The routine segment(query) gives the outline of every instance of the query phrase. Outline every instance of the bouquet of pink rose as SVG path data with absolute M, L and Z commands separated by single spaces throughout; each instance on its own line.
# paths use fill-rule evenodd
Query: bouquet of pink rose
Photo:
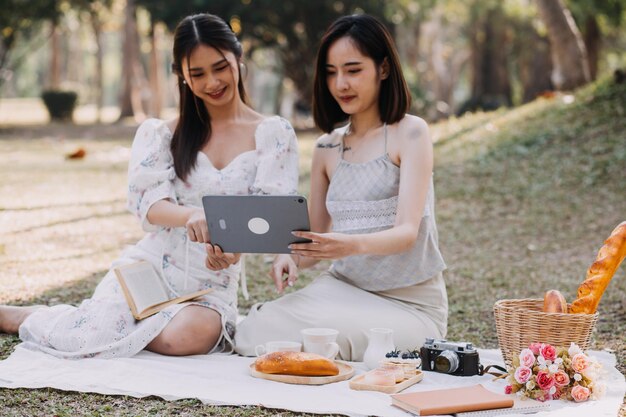
M 597 362 L 588 356 L 573 342 L 569 348 L 560 347 L 556 348 L 549 344 L 533 343 L 528 348 L 521 351 L 518 357 L 514 357 L 512 361 L 513 366 L 509 370 L 507 380 L 510 384 L 505 387 L 505 394 L 515 393 L 519 396 L 530 398 L 541 401 L 556 399 L 565 399 L 580 402 L 601 397 L 605 390 L 604 384 L 598 382 L 600 366 Z

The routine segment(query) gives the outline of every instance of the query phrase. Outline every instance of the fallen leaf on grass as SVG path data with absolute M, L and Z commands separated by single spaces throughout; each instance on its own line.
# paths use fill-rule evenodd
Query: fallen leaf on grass
M 66 159 L 80 159 L 84 158 L 86 154 L 86 150 L 85 149 L 81 147 L 72 152 L 68 154 L 66 154 Z

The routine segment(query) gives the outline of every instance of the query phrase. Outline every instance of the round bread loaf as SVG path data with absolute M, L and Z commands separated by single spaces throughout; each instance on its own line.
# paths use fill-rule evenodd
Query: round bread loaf
M 544 297 L 543 312 L 550 313 L 568 313 L 567 303 L 563 295 L 557 290 L 550 290 L 546 292 Z

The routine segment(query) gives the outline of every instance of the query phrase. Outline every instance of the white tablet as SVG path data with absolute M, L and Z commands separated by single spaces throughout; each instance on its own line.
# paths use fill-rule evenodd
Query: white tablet
M 281 196 L 271 195 L 251 195 L 237 196 L 209 195 L 202 198 L 211 243 L 220 247 L 223 252 L 240 253 L 291 253 L 288 247 L 291 243 L 308 242 L 310 240 L 298 238 L 292 235 L 292 231 L 310 231 L 306 197 L 296 195 Z

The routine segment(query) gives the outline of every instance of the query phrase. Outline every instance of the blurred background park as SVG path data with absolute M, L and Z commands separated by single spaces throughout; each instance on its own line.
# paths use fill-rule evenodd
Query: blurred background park
M 377 16 L 386 23 L 394 35 L 413 96 L 413 111 L 431 121 L 478 110 L 492 110 L 502 106 L 517 106 L 554 90 L 572 90 L 626 65 L 625 0 L 314 0 L 181 0 L 175 2 L 164 0 L 0 0 L 0 125 L 43 123 L 50 119 L 43 98 L 56 119 L 70 119 L 77 123 L 109 123 L 131 119 L 138 122 L 147 117 L 172 117 L 177 99 L 176 83 L 170 69 L 172 33 L 178 21 L 185 15 L 208 11 L 226 19 L 243 42 L 247 69 L 246 81 L 254 106 L 263 113 L 279 113 L 301 128 L 311 127 L 310 108 L 313 69 L 318 40 L 331 21 L 344 14 L 364 12 Z

